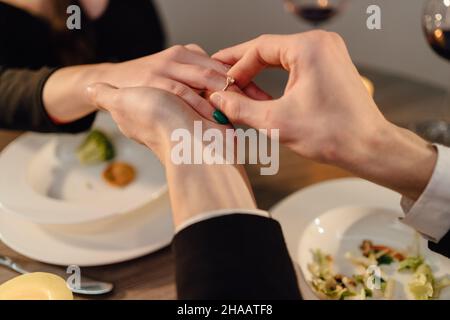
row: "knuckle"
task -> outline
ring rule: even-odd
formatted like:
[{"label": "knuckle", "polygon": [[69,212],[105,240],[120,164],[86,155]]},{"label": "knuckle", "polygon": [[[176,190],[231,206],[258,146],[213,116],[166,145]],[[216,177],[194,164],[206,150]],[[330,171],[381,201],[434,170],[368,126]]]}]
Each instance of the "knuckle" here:
[{"label": "knuckle", "polygon": [[329,32],[322,30],[313,30],[315,31],[311,31],[311,34],[317,39],[323,40],[324,39],[328,38],[329,34]]},{"label": "knuckle", "polygon": [[176,82],[172,82],[174,83],[170,83],[169,86],[168,91],[169,91],[176,95],[180,97],[186,96],[189,92],[189,88],[186,86]]},{"label": "knuckle", "polygon": [[202,77],[206,79],[206,80],[211,79],[217,78],[219,76],[218,73],[218,72],[211,68],[204,68],[202,71]]},{"label": "knuckle", "polygon": [[335,32],[329,32],[329,35],[334,43],[339,46],[344,47],[346,48],[346,44],[345,41],[341,35]]},{"label": "knuckle", "polygon": [[269,34],[263,34],[259,36],[258,36],[257,40],[261,42],[266,42],[272,39],[273,35]]},{"label": "knuckle", "polygon": [[328,32],[321,30],[315,30],[317,31],[313,31],[313,33],[312,44],[316,47],[323,47],[321,46],[328,44],[331,39],[331,38]]},{"label": "knuckle", "polygon": [[333,33],[333,38],[334,36],[335,41],[338,45],[339,46],[345,49],[346,51],[347,49],[347,45],[344,39],[341,35],[337,33]]},{"label": "knuckle", "polygon": [[177,70],[177,64],[174,60],[178,58],[178,55],[177,57],[173,56],[169,56],[167,60],[166,60],[161,63],[157,64],[157,66],[154,66],[151,73],[150,71],[148,76],[152,76],[152,72],[155,73],[153,74],[160,75],[165,75],[170,74],[172,70]]},{"label": "knuckle", "polygon": [[311,32],[311,36],[309,40],[309,47],[313,58],[322,57],[329,55],[331,51],[330,48],[336,47],[337,42],[338,43],[340,36],[326,31],[319,30]]},{"label": "knuckle", "polygon": [[196,50],[204,52],[204,49],[199,45],[195,43],[191,43],[185,46],[192,49],[196,49]]},{"label": "knuckle", "polygon": [[185,52],[186,48],[184,46],[180,45],[175,45],[166,50],[166,53],[167,51],[169,57],[172,58],[176,58],[178,57]]}]

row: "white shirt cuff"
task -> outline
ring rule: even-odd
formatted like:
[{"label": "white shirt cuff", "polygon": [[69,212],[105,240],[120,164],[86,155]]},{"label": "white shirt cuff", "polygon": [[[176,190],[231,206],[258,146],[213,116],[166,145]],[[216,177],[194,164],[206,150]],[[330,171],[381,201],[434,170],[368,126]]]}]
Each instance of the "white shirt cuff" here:
[{"label": "white shirt cuff", "polygon": [[403,222],[420,232],[424,237],[434,242],[438,242],[450,231],[450,148],[439,145],[435,145],[438,151],[438,159],[432,176],[426,188],[418,200],[415,202],[403,196],[401,204],[406,217],[402,219]]},{"label": "white shirt cuff", "polygon": [[210,219],[228,215],[237,214],[242,214],[255,215],[270,218],[270,214],[266,211],[256,209],[252,210],[244,209],[226,209],[222,210],[217,210],[199,214],[189,219],[176,228],[175,233],[177,233],[186,228],[194,224]]}]

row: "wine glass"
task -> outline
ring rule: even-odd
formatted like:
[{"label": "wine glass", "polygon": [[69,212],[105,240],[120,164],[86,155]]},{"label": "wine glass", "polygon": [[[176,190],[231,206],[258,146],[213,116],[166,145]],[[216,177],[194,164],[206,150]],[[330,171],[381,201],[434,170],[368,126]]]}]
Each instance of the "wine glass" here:
[{"label": "wine glass", "polygon": [[336,16],[342,9],[346,1],[347,0],[283,0],[284,4],[286,10],[291,13],[298,16],[303,19],[310,23],[315,27],[317,27],[320,25]]},{"label": "wine glass", "polygon": [[[437,55],[450,62],[450,0],[427,0],[424,8],[422,20],[423,28],[427,42]],[[432,120],[420,123],[413,126],[414,130],[428,140],[450,146],[450,124],[443,119],[439,120]],[[450,90],[448,90],[444,101],[445,104],[443,110],[448,111],[450,106]]]}]

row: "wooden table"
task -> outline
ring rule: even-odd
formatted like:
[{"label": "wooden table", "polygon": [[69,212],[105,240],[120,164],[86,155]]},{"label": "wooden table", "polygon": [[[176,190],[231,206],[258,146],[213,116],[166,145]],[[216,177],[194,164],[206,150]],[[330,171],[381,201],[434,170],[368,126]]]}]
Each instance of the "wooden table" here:
[{"label": "wooden table", "polygon": [[[102,297],[102,299],[176,299],[174,276],[174,262],[170,249],[166,248],[150,255],[138,259],[115,265],[82,269],[82,273],[100,280],[109,281],[115,283],[116,289],[112,294]],[[443,107],[441,103],[444,91],[429,85],[389,74],[366,69],[362,69],[362,74],[366,75],[376,84],[376,101],[387,118],[396,123],[404,126],[415,121],[429,119],[437,114],[442,115],[450,120],[448,113]],[[259,206],[264,209],[268,209],[286,196],[302,188],[321,181],[349,176],[349,173],[336,168],[319,164],[301,158],[284,148],[280,149],[280,173],[275,176],[260,176],[258,166],[247,167]],[[16,253],[0,243],[0,254],[8,256],[32,270],[37,270],[50,267],[33,261]],[[285,80],[284,76],[277,73],[271,75],[271,86],[275,83],[279,83],[278,87],[273,89],[274,94],[280,93]],[[20,134],[14,133],[0,132],[0,150]],[[17,275],[4,269],[0,269],[0,283]],[[263,84],[269,80],[261,80]]]}]

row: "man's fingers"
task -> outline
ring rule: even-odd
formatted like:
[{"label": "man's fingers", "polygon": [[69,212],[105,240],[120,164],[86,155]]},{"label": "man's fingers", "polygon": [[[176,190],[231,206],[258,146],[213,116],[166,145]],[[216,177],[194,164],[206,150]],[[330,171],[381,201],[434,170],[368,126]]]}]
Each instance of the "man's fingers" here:
[{"label": "man's fingers", "polygon": [[293,41],[291,37],[287,36],[271,35],[264,35],[246,43],[222,50],[212,56],[214,58],[226,64],[233,65],[227,75],[234,77],[241,88],[246,87],[250,82],[260,71],[269,66],[282,66],[288,70],[286,55],[286,51]]},{"label": "man's fingers", "polygon": [[87,95],[89,100],[91,104],[98,108],[103,109],[109,111],[116,107],[117,100],[118,88],[106,83],[97,83],[89,85],[86,89]]},{"label": "man's fingers", "polygon": [[248,86],[243,89],[243,92],[249,97],[253,99],[262,101],[271,100],[274,98],[254,83],[252,81]]},{"label": "man's fingers", "polygon": [[256,49],[251,49],[234,65],[231,68],[227,74],[232,77],[236,80],[238,86],[242,87],[246,87],[253,79],[257,75],[268,66],[262,59],[258,57],[258,53]]},{"label": "man's fingers", "polygon": [[249,98],[241,94],[233,92],[216,92],[211,95],[210,99],[214,107],[222,111],[232,123],[248,125],[255,128],[266,128],[270,125],[266,123],[267,115],[274,102],[270,101],[257,101]]},{"label": "man's fingers", "polygon": [[235,46],[224,49],[223,49],[212,55],[212,58],[222,62],[229,65],[233,65],[242,58],[255,41],[256,40],[252,40],[247,42],[246,42]]}]

